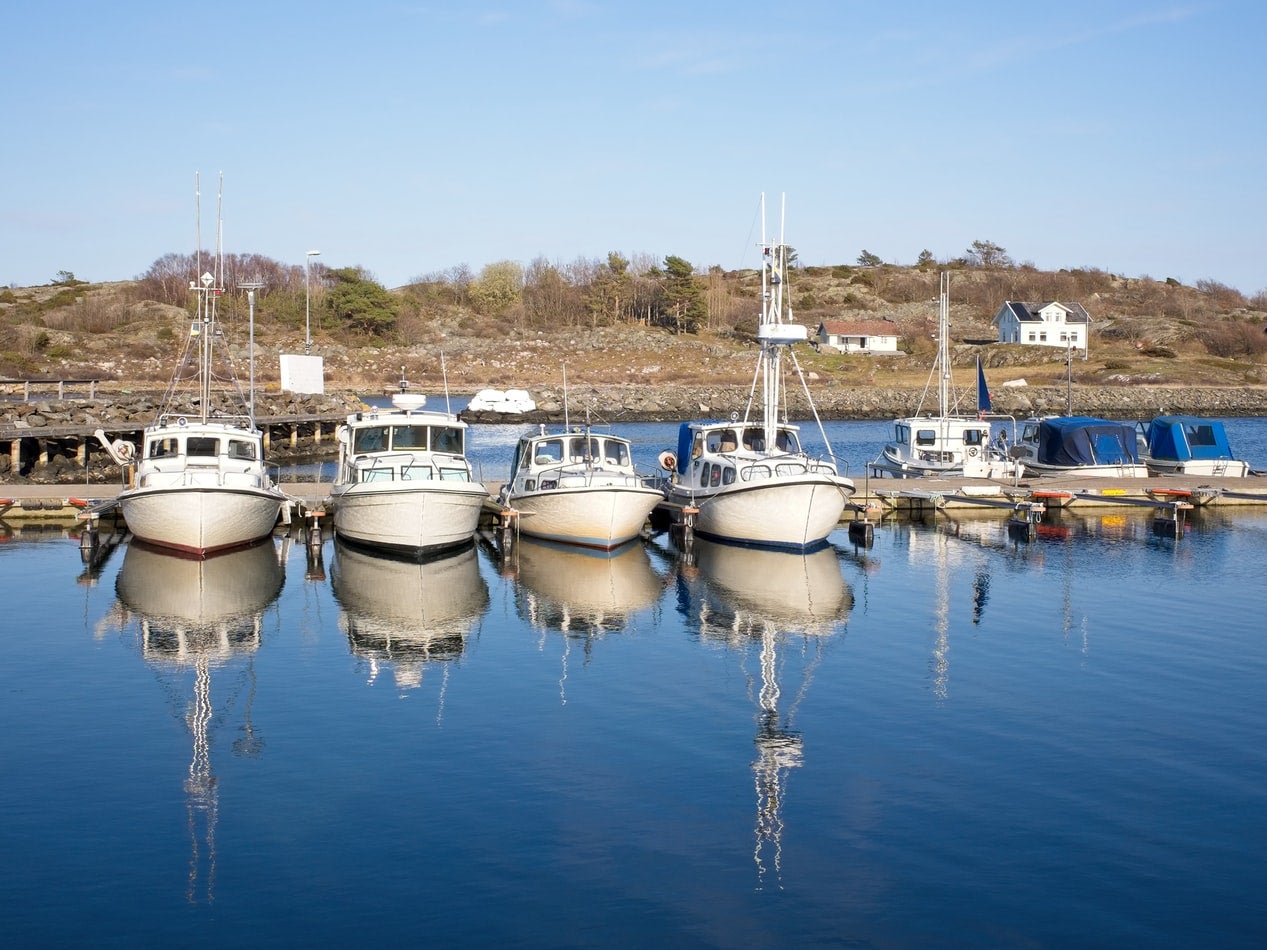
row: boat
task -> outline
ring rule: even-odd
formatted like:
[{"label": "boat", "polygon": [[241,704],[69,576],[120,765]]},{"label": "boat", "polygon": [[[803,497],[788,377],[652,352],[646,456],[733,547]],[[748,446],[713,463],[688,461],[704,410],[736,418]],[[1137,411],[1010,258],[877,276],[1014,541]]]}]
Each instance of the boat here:
[{"label": "boat", "polygon": [[[144,428],[139,454],[130,441],[107,441],[101,429],[96,434],[127,474],[128,484],[117,496],[120,512],[134,538],[199,558],[257,542],[271,533],[287,500],[264,462],[263,433],[255,423],[253,404],[242,397],[217,324],[217,304],[223,293],[223,256],[218,246],[213,265],[190,285],[196,296],[196,311],[185,340],[184,351],[153,422]],[[197,270],[202,271],[202,249],[196,254]]]},{"label": "boat", "polygon": [[543,424],[538,432],[522,436],[514,451],[510,479],[502,488],[498,500],[518,513],[519,532],[532,537],[607,550],[624,544],[640,534],[652,510],[665,498],[661,489],[635,469],[629,440],[611,433],[594,430],[589,425],[549,433]]},{"label": "boat", "polygon": [[1147,454],[1144,460],[1150,475],[1196,475],[1244,477],[1250,473],[1249,463],[1234,457],[1227,436],[1224,424],[1218,420],[1178,415],[1155,417],[1146,427]]},{"label": "boat", "polygon": [[[926,387],[914,415],[894,420],[894,436],[868,468],[871,476],[896,478],[954,476],[996,479],[1016,478],[1022,467],[991,438],[991,401],[981,362],[977,358],[977,411],[975,415],[955,413],[959,396],[954,390],[949,352],[949,274],[942,272],[940,287],[938,349]],[[934,378],[937,383],[937,413],[922,413],[924,401],[928,397]]]},{"label": "boat", "polygon": [[[706,538],[752,545],[804,549],[824,543],[829,533],[837,527],[845,506],[856,490],[853,481],[839,473],[792,345],[808,340],[807,327],[793,322],[786,282],[789,249],[781,235],[778,244],[765,241],[765,201],[762,195],[762,307],[757,330],[759,352],[752,386],[742,419],[734,412],[730,421],[689,421],[680,425],[677,452],[661,453],[661,465],[671,474],[666,498],[679,507],[696,510],[693,532]],[[788,422],[784,383],[785,360],[793,366],[828,454],[814,458],[803,449],[798,426]]]},{"label": "boat", "polygon": [[336,432],[339,454],[331,495],[334,533],[346,542],[407,556],[424,556],[466,544],[473,539],[484,502],[489,499],[485,487],[476,480],[465,452],[467,425],[450,412],[424,410],[426,395],[403,391],[393,394],[391,408],[373,408],[352,413]]},{"label": "boat", "polygon": [[1049,416],[1028,419],[1022,425],[1020,435],[1011,450],[1013,457],[1023,464],[1025,476],[1072,475],[1095,477],[1144,478],[1149,474],[1146,464],[1139,459],[1136,425],[1085,416]]},{"label": "boat", "polygon": [[493,389],[483,389],[476,393],[468,403],[466,410],[475,413],[496,413],[516,415],[534,411],[537,407],[535,402],[527,391],[520,389],[501,390]]}]

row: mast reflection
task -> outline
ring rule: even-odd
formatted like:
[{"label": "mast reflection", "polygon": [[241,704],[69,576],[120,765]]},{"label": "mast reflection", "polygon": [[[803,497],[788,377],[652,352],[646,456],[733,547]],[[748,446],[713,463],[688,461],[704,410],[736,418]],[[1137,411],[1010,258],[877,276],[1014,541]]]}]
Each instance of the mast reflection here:
[{"label": "mast reflection", "polygon": [[[253,694],[254,684],[253,656],[260,646],[263,614],[281,593],[285,572],[272,541],[205,559],[190,559],[152,549],[135,540],[129,542],[116,582],[117,607],[114,616],[120,630],[136,629],[145,661],[158,670],[175,676],[192,672],[192,693],[183,716],[192,739],[192,755],[184,785],[190,852],[186,898],[191,902],[214,902],[218,813],[217,781],[212,769],[210,728],[214,717],[211,689],[211,672],[245,658]],[[250,723],[248,696],[243,729],[245,737],[234,743],[235,754],[257,755],[264,744]]]},{"label": "mast reflection", "polygon": [[[756,797],[754,860],[760,889],[772,875],[774,886],[781,888],[783,808],[790,771],[802,766],[804,749],[801,734],[793,726],[796,710],[822,657],[826,639],[843,629],[854,599],[842,576],[837,552],[829,547],[807,554],[737,547],[696,539],[679,563],[679,607],[703,638],[722,642],[747,656],[752,646],[759,644],[759,682],[749,673],[750,690],[756,684],[756,759],[751,763]],[[784,704],[780,675],[786,667],[777,651],[799,640],[802,671],[801,683],[789,702]]]},{"label": "mast reflection", "polygon": [[384,668],[389,669],[399,690],[419,688],[428,664],[443,663],[447,680],[447,662],[461,657],[467,637],[483,617],[489,603],[489,589],[479,570],[478,556],[473,543],[445,555],[424,559],[401,559],[366,551],[336,539],[330,579],[335,598],[341,608],[340,625],[354,654],[367,660],[370,668],[369,684],[373,684]]}]

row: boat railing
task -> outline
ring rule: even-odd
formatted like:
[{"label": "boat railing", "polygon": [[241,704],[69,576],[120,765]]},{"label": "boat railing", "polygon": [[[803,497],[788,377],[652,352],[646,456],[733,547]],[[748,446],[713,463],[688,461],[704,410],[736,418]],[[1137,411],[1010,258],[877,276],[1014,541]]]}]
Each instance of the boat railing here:
[{"label": "boat railing", "polygon": [[619,465],[613,466],[605,465],[601,462],[588,463],[582,462],[564,462],[555,465],[535,469],[532,473],[540,489],[568,487],[591,487],[595,485],[625,485],[636,486],[644,484],[649,477],[638,472],[636,467]]},{"label": "boat railing", "polygon": [[355,479],[359,483],[401,481],[474,481],[471,469],[466,459],[459,455],[442,456],[430,453],[425,455],[413,452],[395,452],[389,451],[355,458],[352,462]]}]

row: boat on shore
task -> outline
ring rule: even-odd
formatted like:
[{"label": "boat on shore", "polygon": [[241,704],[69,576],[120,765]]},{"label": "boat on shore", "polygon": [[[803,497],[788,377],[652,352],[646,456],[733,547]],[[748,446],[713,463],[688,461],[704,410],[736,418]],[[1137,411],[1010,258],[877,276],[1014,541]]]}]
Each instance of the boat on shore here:
[{"label": "boat on shore", "polygon": [[[217,304],[224,291],[222,255],[218,249],[210,269],[190,283],[197,302],[183,351],[154,421],[143,429],[139,453],[133,442],[107,440],[100,429],[96,435],[127,474],[128,484],[118,495],[119,509],[132,535],[145,542],[189,556],[202,557],[252,544],[271,534],[286,500],[264,461],[263,431],[255,424],[253,405],[243,399],[217,323]],[[192,411],[184,408],[180,400],[192,394]],[[196,257],[198,272],[203,269],[201,248]]]},{"label": "boat on shore", "polygon": [[502,504],[516,511],[520,532],[531,537],[606,550],[623,545],[640,534],[652,510],[665,498],[651,476],[642,476],[635,467],[628,439],[587,426],[549,433],[543,424],[539,432],[522,436],[514,450],[510,480],[503,485],[499,498]]},{"label": "boat on shore", "polygon": [[393,395],[391,408],[365,410],[351,414],[336,433],[339,455],[331,496],[334,532],[343,541],[406,556],[426,556],[468,543],[473,539],[488,491],[477,481],[465,453],[467,425],[451,413],[424,410],[425,396],[401,391]]},{"label": "boat on shore", "polygon": [[[940,286],[938,348],[926,387],[914,414],[894,421],[894,435],[869,467],[870,476],[900,478],[957,476],[996,479],[1016,478],[1021,473],[1021,465],[992,440],[991,403],[979,357],[977,363],[977,413],[972,415],[956,412],[960,395],[954,390],[949,352],[949,273],[942,272]],[[936,379],[937,413],[923,413],[923,406]]]},{"label": "boat on shore", "polygon": [[[778,243],[765,241],[764,195],[762,199],[762,307],[757,330],[759,351],[752,389],[742,418],[735,412],[730,421],[689,421],[680,425],[677,453],[664,452],[660,463],[670,474],[668,501],[698,511],[693,530],[703,537],[736,543],[799,549],[820,545],[838,524],[845,506],[856,490],[853,481],[839,473],[792,346],[808,339],[807,327],[794,322],[786,285],[789,249],[781,233]],[[798,426],[788,422],[784,380],[785,359],[795,371],[828,452],[826,457],[811,457],[802,447]]]},{"label": "boat on shore", "polygon": [[1147,454],[1144,460],[1150,475],[1198,475],[1244,477],[1250,474],[1249,463],[1233,456],[1224,424],[1219,420],[1178,415],[1156,417],[1143,429],[1147,445]]}]

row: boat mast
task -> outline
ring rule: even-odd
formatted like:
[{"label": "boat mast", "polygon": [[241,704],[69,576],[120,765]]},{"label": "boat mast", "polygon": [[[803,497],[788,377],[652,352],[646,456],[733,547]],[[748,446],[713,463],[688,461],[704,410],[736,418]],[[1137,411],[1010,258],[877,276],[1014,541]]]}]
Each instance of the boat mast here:
[{"label": "boat mast", "polygon": [[[761,202],[763,258],[762,279],[763,310],[760,321],[762,326],[782,323],[784,300],[784,281],[786,274],[786,247],[783,242],[786,202],[784,197],[781,206],[779,241],[773,245],[766,242],[765,196],[763,192]],[[781,345],[776,338],[762,340],[763,391],[763,423],[766,448],[769,452],[776,443],[781,378]]]},{"label": "boat mast", "polygon": [[939,379],[938,383],[939,417],[944,419],[949,411],[950,366],[948,341],[949,335],[949,272],[942,272],[940,276],[939,301],[938,360]]}]

